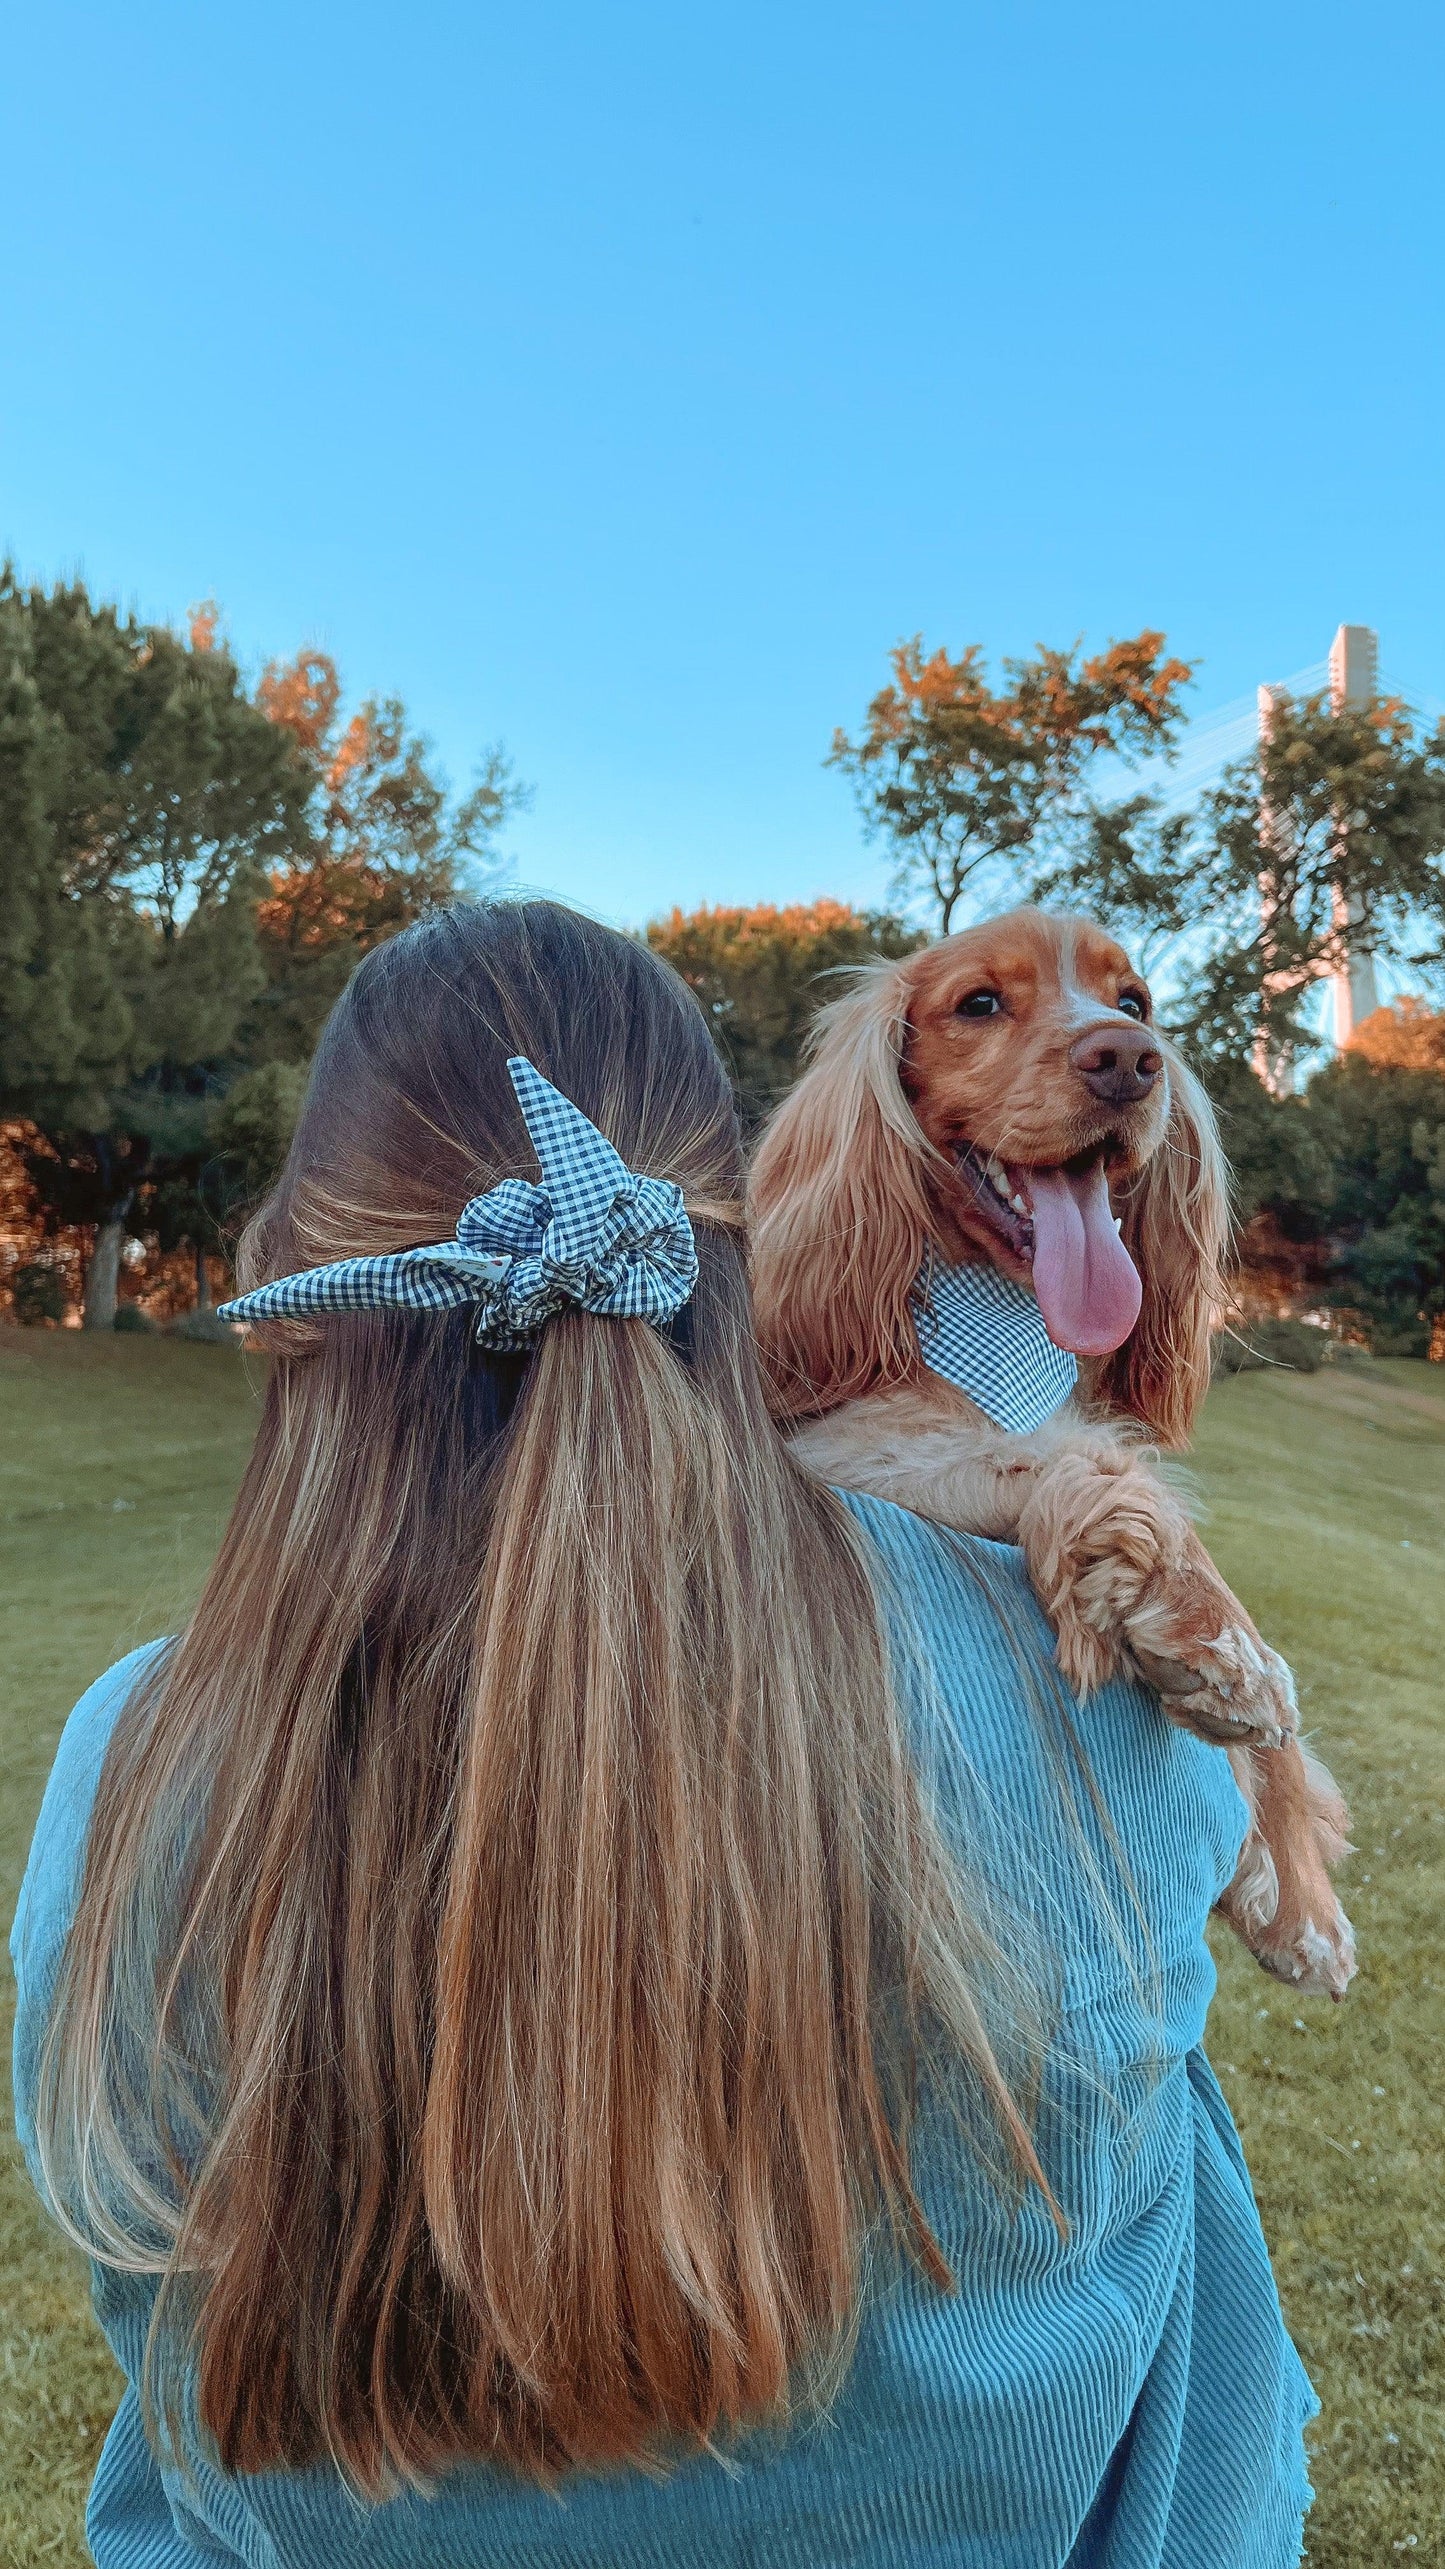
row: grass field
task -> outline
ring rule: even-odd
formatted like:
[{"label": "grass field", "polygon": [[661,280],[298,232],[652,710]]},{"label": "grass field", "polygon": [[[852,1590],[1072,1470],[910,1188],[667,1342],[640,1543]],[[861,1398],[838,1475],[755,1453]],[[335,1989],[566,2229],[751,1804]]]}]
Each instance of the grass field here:
[{"label": "grass field", "polygon": [[[1351,1795],[1358,1843],[1347,1894],[1361,1940],[1362,1974],[1345,2008],[1294,2001],[1223,1938],[1211,2048],[1246,2137],[1288,2316],[1325,2404],[1313,2441],[1318,2501],[1308,2532],[1313,2569],[1378,2569],[1398,2556],[1445,2562],[1445,2329],[1440,2178],[1445,1886],[1445,1367],[1389,1362],[1300,1376],[1250,1374],[1223,1382],[1212,1395],[1194,1459],[1211,1549],[1300,1676],[1306,1721]],[[0,1900],[7,1922],[56,1732],[83,1685],[124,1648],[174,1626],[198,1588],[255,1424],[254,1383],[231,1352],[181,1343],[0,1331]],[[0,2561],[6,2569],[79,2569],[83,2495],[115,2396],[115,2374],[90,2320],[80,2270],[43,2227],[11,2144],[0,2168]]]}]

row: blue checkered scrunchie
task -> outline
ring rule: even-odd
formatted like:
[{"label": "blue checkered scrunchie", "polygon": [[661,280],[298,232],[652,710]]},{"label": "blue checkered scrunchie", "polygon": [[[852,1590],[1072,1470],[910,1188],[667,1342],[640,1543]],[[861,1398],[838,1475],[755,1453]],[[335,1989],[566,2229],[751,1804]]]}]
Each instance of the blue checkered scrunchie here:
[{"label": "blue checkered scrunchie", "polygon": [[452,1239],[396,1253],[347,1259],[280,1278],[220,1307],[220,1317],[245,1322],[393,1309],[424,1311],[476,1306],[475,1341],[498,1350],[529,1346],[547,1320],[568,1306],[611,1318],[642,1318],[661,1328],[690,1300],[699,1273],[696,1246],[681,1190],[674,1182],[633,1173],[589,1119],[521,1056],[506,1065],[541,1168],[541,1184],[507,1180],[465,1204]]}]

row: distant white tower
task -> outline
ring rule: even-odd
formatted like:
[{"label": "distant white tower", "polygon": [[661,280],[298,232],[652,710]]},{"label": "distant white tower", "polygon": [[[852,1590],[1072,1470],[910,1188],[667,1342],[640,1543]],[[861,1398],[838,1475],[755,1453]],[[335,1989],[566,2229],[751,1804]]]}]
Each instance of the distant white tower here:
[{"label": "distant white tower", "polygon": [[[1338,1048],[1347,1046],[1355,1029],[1379,1004],[1373,955],[1350,950],[1349,929],[1358,923],[1359,909],[1336,889],[1336,923],[1345,930],[1347,966],[1331,977],[1334,1037]],[[1337,630],[1328,660],[1332,710],[1338,713],[1348,706],[1369,704],[1378,693],[1378,636],[1370,627],[1342,624]]]},{"label": "distant white tower", "polygon": [[[1262,921],[1266,936],[1279,898],[1275,862],[1284,855],[1281,818],[1269,805],[1261,804],[1258,827],[1261,853],[1259,884]],[[1292,1081],[1292,1066],[1288,1049],[1273,1053],[1261,1034],[1254,1045],[1254,1068],[1263,1085],[1277,1095],[1287,1093]],[[1267,682],[1258,686],[1256,702],[1259,740],[1262,746],[1269,738],[1277,700],[1285,691]],[[1287,978],[1266,973],[1266,991],[1286,986]]]}]

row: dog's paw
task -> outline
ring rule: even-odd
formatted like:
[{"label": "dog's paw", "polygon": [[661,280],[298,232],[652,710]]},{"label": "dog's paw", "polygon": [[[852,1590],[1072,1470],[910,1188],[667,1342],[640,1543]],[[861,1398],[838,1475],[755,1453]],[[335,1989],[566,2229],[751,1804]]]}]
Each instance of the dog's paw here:
[{"label": "dog's paw", "polygon": [[1321,1903],[1314,1912],[1283,1921],[1278,1915],[1260,1934],[1246,1938],[1262,1967],[1301,1994],[1328,1996],[1337,2001],[1343,1999],[1358,1967],[1353,1929],[1341,1904],[1332,1895],[1328,1904]]},{"label": "dog's paw", "polygon": [[1165,1606],[1152,1603],[1131,1619],[1128,1646],[1144,1677],[1158,1690],[1168,1717],[1215,1744],[1230,1746],[1251,1741],[1274,1748],[1297,1733],[1299,1716],[1293,1676],[1286,1662],[1245,1622],[1228,1620],[1212,1634],[1183,1629]]},{"label": "dog's paw", "polygon": [[1292,1676],[1284,1661],[1265,1644],[1168,1490],[1137,1465],[1108,1476],[1091,1457],[1064,1456],[1042,1473],[1019,1515],[1018,1533],[1036,1593],[1055,1629],[1059,1668],[1082,1700],[1121,1670],[1139,1672],[1160,1691],[1171,1719],[1217,1745],[1279,1744],[1295,1734],[1298,1720]]},{"label": "dog's paw", "polygon": [[1275,1752],[1255,1746],[1231,1756],[1231,1765],[1252,1816],[1234,1877],[1222,1896],[1218,1907],[1262,1967],[1299,1994],[1343,1998],[1356,1970],[1354,1933],[1335,1892],[1329,1870],[1349,1849],[1347,1807],[1327,1770],[1303,1743],[1294,1739]]}]

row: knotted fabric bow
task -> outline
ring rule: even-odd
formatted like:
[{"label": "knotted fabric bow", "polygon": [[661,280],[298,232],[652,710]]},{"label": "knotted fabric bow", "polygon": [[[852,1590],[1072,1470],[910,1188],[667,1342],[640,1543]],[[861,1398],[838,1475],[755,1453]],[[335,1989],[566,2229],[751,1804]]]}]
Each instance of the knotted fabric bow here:
[{"label": "knotted fabric bow", "polygon": [[610,1318],[644,1319],[661,1328],[690,1299],[699,1273],[696,1246],[681,1190],[674,1182],[634,1173],[587,1117],[521,1056],[506,1065],[541,1168],[541,1185],[508,1179],[466,1203],[452,1239],[395,1253],[349,1259],[279,1278],[221,1307],[220,1316],[233,1321],[259,1321],[393,1309],[425,1311],[476,1305],[475,1340],[498,1350],[530,1345],[548,1319],[569,1306]]}]

